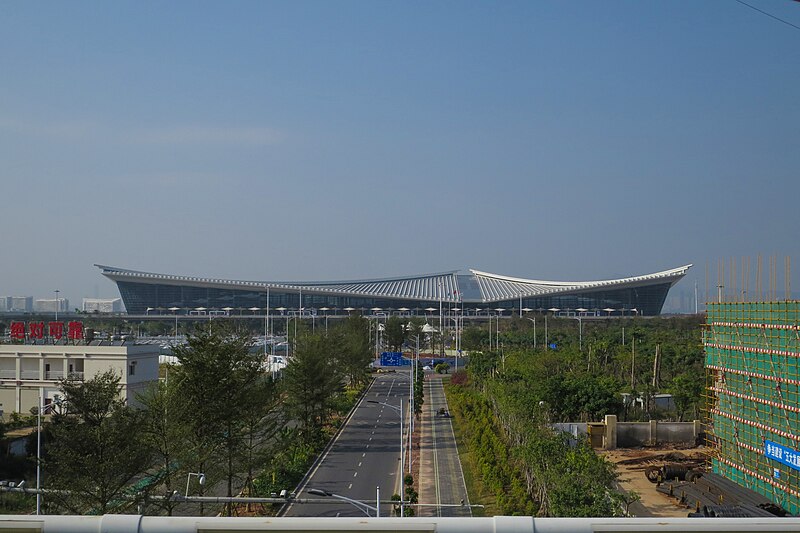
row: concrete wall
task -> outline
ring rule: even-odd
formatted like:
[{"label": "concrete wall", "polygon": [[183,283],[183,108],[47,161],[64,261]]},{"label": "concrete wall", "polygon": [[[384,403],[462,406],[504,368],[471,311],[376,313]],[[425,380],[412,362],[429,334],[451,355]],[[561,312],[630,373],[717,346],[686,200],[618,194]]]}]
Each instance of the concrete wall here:
[{"label": "concrete wall", "polygon": [[624,447],[622,448],[652,445],[656,444],[651,440],[650,425],[648,422],[623,422],[617,424],[617,447]]},{"label": "concrete wall", "polygon": [[[667,444],[686,444],[693,445],[701,431],[701,425],[699,421],[685,422],[662,422],[654,420],[647,422],[629,422],[617,423],[615,415],[607,415],[606,420],[607,435],[605,448],[610,449],[617,447],[653,446]],[[616,435],[610,435],[608,431],[611,425],[608,421],[613,421],[613,425],[616,429]]]},{"label": "concrete wall", "polygon": [[[702,428],[699,421],[687,422],[660,422],[655,420],[647,422],[617,422],[616,415],[607,415],[602,423],[592,423],[592,425],[603,425],[603,434],[602,443],[597,446],[607,449],[662,445],[667,444],[694,444]],[[554,429],[567,432],[577,439],[588,439],[588,423],[559,423],[551,425]]]}]

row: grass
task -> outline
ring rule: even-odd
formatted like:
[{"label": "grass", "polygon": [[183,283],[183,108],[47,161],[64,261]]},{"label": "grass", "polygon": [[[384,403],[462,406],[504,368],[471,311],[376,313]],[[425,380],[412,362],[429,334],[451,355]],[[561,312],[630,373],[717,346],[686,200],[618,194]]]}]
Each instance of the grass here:
[{"label": "grass", "polygon": [[[500,514],[499,509],[496,504],[496,500],[492,493],[484,486],[474,459],[474,454],[470,449],[462,429],[459,416],[451,412],[452,417],[451,419],[456,440],[469,500],[470,504],[477,504],[484,505],[484,508],[476,507],[471,508],[474,517],[493,516]],[[445,385],[445,393],[447,393],[450,385]]]}]

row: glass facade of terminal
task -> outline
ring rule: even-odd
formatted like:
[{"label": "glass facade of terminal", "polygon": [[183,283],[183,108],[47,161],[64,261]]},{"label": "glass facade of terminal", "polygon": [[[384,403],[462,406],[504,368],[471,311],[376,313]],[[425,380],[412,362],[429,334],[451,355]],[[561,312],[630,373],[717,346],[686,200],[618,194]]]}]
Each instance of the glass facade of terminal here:
[{"label": "glass facade of terminal", "polygon": [[[163,312],[173,307],[181,308],[177,313],[186,314],[195,309],[218,310],[230,308],[232,313],[246,312],[251,307],[265,308],[267,304],[265,290],[230,289],[188,285],[188,284],[147,283],[128,281],[117,281],[119,290],[129,314],[145,314],[149,308],[159,309]],[[615,289],[586,290],[536,297],[523,297],[521,307],[539,311],[555,308],[564,313],[568,313],[585,308],[587,313],[602,315],[635,313],[648,316],[659,315],[671,285],[670,281]],[[329,314],[346,313],[345,308],[353,308],[367,314],[374,308],[379,307],[383,311],[397,311],[405,307],[410,313],[424,315],[426,308],[439,309],[439,300],[417,300],[308,292],[302,292],[302,306],[306,311],[329,307]],[[520,298],[491,302],[471,301],[471,291],[466,290],[462,295],[464,301],[457,304],[445,301],[443,305],[445,309],[457,306],[463,308],[465,313],[474,313],[478,309],[485,311],[499,308],[518,311],[520,307]],[[271,288],[269,298],[269,306],[273,313],[280,313],[277,309],[296,310],[300,308],[300,290],[282,290]],[[603,309],[615,309],[610,312]]]}]

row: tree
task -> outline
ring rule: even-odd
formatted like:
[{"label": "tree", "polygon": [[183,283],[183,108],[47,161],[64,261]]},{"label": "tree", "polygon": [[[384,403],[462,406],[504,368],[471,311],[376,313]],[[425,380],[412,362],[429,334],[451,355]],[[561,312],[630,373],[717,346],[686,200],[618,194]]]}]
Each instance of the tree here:
[{"label": "tree", "polygon": [[450,366],[447,362],[443,362],[442,363],[436,364],[434,368],[435,371],[439,374],[448,373]]},{"label": "tree", "polygon": [[361,316],[353,314],[348,317],[339,330],[341,336],[339,340],[340,345],[339,352],[337,356],[346,379],[350,387],[357,388],[365,384],[368,379],[368,367],[373,358],[373,354],[369,336],[369,320]]},{"label": "tree", "polygon": [[285,405],[289,415],[299,422],[299,436],[303,443],[311,443],[319,441],[322,436],[322,428],[328,421],[337,396],[342,391],[342,374],[337,364],[338,347],[332,336],[321,333],[307,333],[298,339],[297,346],[293,356],[283,373],[283,382],[286,393]]},{"label": "tree", "polygon": [[187,338],[187,344],[176,348],[174,352],[181,364],[176,370],[175,380],[178,394],[185,403],[185,418],[196,471],[205,473],[208,480],[215,474],[213,467],[217,466],[227,480],[227,496],[233,496],[233,482],[241,453],[243,436],[242,429],[245,424],[247,411],[260,407],[253,404],[251,396],[255,385],[263,373],[262,362],[258,356],[250,353],[251,337],[218,327],[214,330],[201,328]]},{"label": "tree", "polygon": [[412,317],[408,323],[407,334],[407,339],[414,342],[414,348],[416,349],[417,345],[417,341],[419,341],[419,346],[420,350],[423,349],[426,343],[425,322],[421,317]]},{"label": "tree", "polygon": [[698,372],[692,373],[684,373],[675,377],[672,381],[668,390],[672,394],[679,421],[683,421],[684,416],[690,411],[696,416],[704,387],[703,374]]},{"label": "tree", "polygon": [[[181,485],[179,481],[184,476],[180,473],[186,471],[179,466],[191,457],[189,442],[188,428],[185,423],[186,411],[186,402],[180,397],[174,379],[171,383],[160,381],[153,384],[137,398],[144,408],[144,414],[141,432],[145,445],[149,447],[153,455],[153,476],[160,481],[164,493],[168,496]],[[170,498],[158,500],[157,504],[171,516],[176,502]]]},{"label": "tree", "polygon": [[245,409],[242,430],[243,442],[242,469],[247,472],[246,484],[252,496],[253,492],[252,482],[256,478],[254,470],[257,465],[266,463],[273,457],[281,445],[279,434],[285,426],[285,421],[282,412],[279,408],[281,398],[277,384],[268,376],[264,375],[255,383],[250,392],[250,400],[252,408]]},{"label": "tree", "polygon": [[151,463],[151,452],[142,440],[143,413],[126,405],[120,397],[120,377],[109,371],[84,382],[68,379],[60,382],[66,408],[52,417],[51,438],[47,444],[44,465],[49,488],[63,490],[47,497],[53,499],[58,507],[74,514],[92,513],[105,514],[116,509],[112,502],[118,501],[135,477],[143,473]]},{"label": "tree", "polygon": [[405,342],[407,333],[405,321],[401,317],[393,316],[386,321],[384,329],[384,338],[389,348],[393,351],[397,352],[402,350],[402,347]]}]

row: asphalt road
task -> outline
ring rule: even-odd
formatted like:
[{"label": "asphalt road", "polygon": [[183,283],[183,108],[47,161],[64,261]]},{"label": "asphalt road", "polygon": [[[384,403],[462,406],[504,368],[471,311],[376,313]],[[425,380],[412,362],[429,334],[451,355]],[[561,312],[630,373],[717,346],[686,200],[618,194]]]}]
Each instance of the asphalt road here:
[{"label": "asphalt road", "polygon": [[[471,512],[456,442],[450,417],[438,415],[440,408],[449,411],[440,375],[430,374],[426,380],[426,397],[423,409],[427,410],[424,417],[423,458],[424,467],[421,471],[420,503],[436,504],[437,507],[420,507],[420,516],[470,517]],[[461,503],[468,504],[461,508]]]},{"label": "asphalt road", "polygon": [[[407,371],[387,374],[379,374],[334,443],[297,495],[298,498],[320,498],[307,493],[308,488],[320,489],[352,499],[367,501],[374,507],[376,500],[376,487],[380,487],[380,499],[385,501],[400,490],[400,417],[397,411],[386,406],[369,402],[380,402],[399,407],[403,401],[405,411],[408,405],[409,377]],[[350,504],[330,498],[332,504],[292,504],[283,516],[308,516],[325,517],[348,516],[366,516],[364,512]],[[389,516],[391,505],[381,505],[380,516]]]}]

